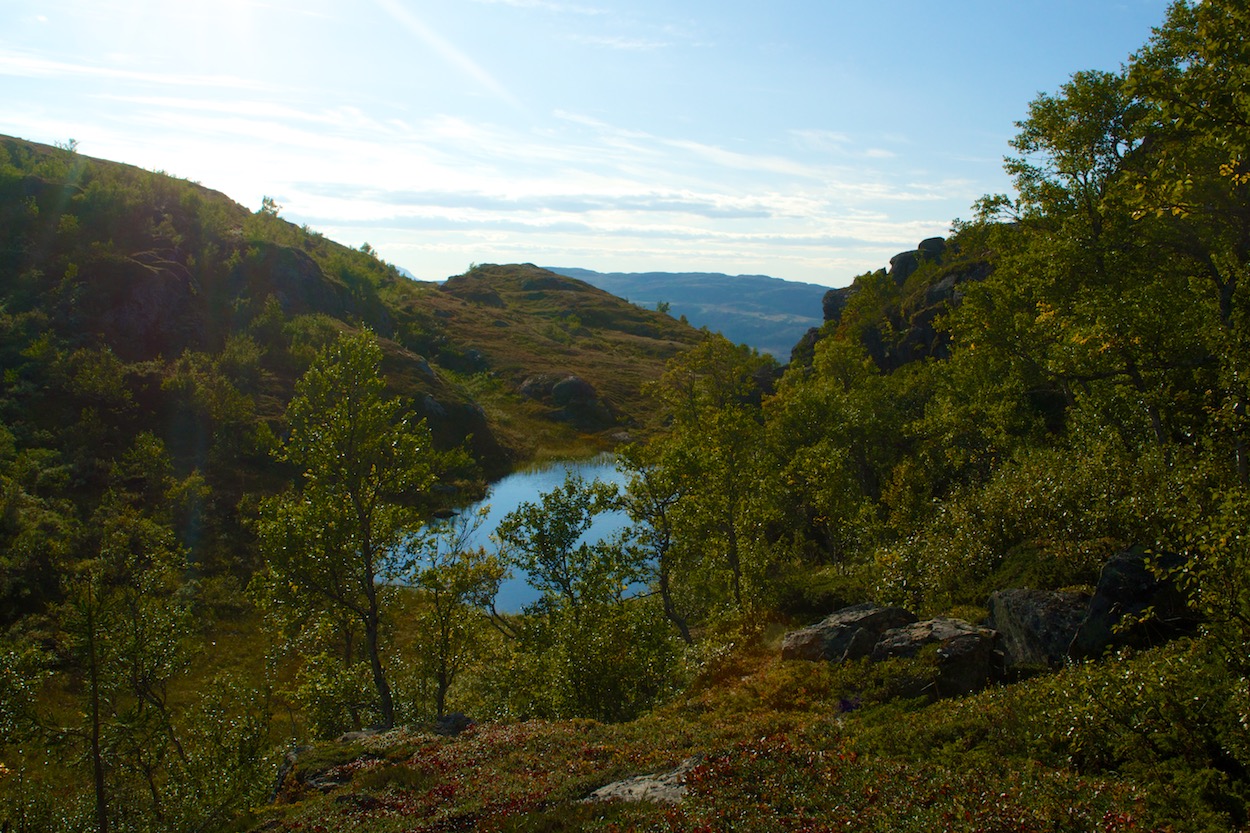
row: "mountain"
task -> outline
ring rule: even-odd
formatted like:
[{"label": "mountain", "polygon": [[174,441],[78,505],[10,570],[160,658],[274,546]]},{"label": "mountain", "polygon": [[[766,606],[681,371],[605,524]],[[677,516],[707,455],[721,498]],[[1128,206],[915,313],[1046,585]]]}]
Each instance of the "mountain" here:
[{"label": "mountain", "polygon": [[760,351],[770,353],[783,364],[789,360],[791,349],[809,329],[822,324],[822,301],[829,287],[784,280],[762,275],[729,275],[717,273],[602,273],[582,268],[548,267],[553,272],[578,279],[641,305],[655,308],[657,304],[667,303],[672,316],[683,316],[694,326],[720,332],[735,343],[744,343]]}]

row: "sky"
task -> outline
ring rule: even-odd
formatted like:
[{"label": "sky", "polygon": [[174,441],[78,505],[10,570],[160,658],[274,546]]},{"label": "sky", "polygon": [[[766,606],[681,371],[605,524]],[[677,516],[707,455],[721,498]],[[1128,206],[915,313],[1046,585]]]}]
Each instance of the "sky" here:
[{"label": "sky", "polygon": [[609,271],[698,271],[757,274],[840,287],[970,214],[977,197],[1011,190],[1001,163],[1031,100],[1084,69],[1117,70],[1164,19],[1165,0],[533,0],[0,0],[0,133],[51,144],[76,140],[80,152],[194,180],[256,211],[266,195],[278,201],[282,216],[348,245],[372,244],[382,258],[430,281],[461,273],[474,263],[528,263]]}]

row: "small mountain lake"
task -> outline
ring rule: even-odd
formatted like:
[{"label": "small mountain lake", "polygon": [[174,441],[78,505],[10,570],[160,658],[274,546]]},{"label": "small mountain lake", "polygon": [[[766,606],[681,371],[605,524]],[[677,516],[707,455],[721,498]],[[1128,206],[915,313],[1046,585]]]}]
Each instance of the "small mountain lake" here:
[{"label": "small mountain lake", "polygon": [[[496,545],[489,539],[504,516],[525,502],[536,503],[541,495],[563,484],[567,473],[572,472],[589,481],[597,479],[624,487],[626,477],[616,469],[613,455],[605,453],[587,460],[558,462],[513,473],[491,485],[484,500],[463,510],[466,514],[478,511],[483,505],[489,506],[488,516],[469,543],[473,547],[481,546],[493,552]],[[518,613],[523,606],[539,599],[540,593],[528,584],[525,576],[514,569],[514,575],[502,584],[495,604],[500,613]],[[610,536],[628,524],[628,518],[622,511],[599,515],[583,537],[583,542],[595,542]]]}]

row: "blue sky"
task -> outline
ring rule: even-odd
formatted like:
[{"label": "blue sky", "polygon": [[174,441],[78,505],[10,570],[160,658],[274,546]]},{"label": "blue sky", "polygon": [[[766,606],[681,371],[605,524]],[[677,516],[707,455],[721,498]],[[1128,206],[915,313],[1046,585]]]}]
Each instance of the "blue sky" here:
[{"label": "blue sky", "polygon": [[523,262],[611,271],[708,271],[761,274],[838,286],[948,227],[982,194],[1009,190],[1001,160],[1032,97],[1055,90],[1076,70],[1118,68],[1164,18],[1167,0],[876,0],[872,2],[678,0],[0,0],[0,132],[49,143],[76,139],[83,154],[123,161],[200,182],[255,210],[267,194],[283,206],[281,215],[350,245],[368,242],[386,259],[427,280],[460,273],[472,262]]}]

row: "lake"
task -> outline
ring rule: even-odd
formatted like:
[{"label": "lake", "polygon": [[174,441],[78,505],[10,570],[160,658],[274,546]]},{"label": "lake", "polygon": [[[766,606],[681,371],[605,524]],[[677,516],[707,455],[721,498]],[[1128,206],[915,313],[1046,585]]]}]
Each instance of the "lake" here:
[{"label": "lake", "polygon": [[[470,542],[471,547],[482,546],[494,552],[495,546],[490,537],[504,516],[526,502],[537,503],[542,493],[548,492],[563,484],[567,473],[574,472],[588,481],[597,479],[624,487],[627,478],[615,468],[613,455],[605,453],[589,460],[559,462],[514,473],[491,485],[486,496],[481,502],[463,510],[466,514],[478,511],[483,504],[490,506],[487,518]],[[518,613],[523,606],[537,600],[541,594],[526,582],[526,577],[514,571],[514,576],[503,583],[496,600],[496,607],[502,613]],[[581,540],[591,543],[607,538],[627,525],[629,520],[623,511],[600,514]]]}]

